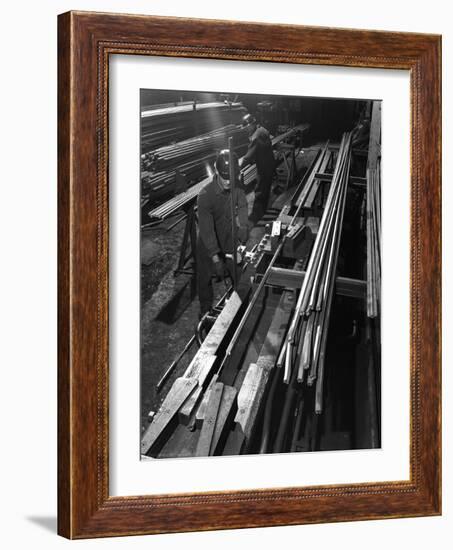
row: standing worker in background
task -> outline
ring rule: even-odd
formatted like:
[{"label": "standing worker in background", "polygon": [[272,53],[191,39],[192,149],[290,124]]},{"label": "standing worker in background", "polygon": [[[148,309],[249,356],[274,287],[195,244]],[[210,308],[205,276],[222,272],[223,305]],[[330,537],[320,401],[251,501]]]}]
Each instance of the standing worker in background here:
[{"label": "standing worker in background", "polygon": [[[215,275],[218,281],[224,279],[230,271],[228,265],[232,261],[226,259],[226,254],[231,254],[236,257],[236,251],[233,255],[231,192],[229,149],[220,151],[215,163],[215,173],[210,181],[200,192],[197,198],[198,224],[199,229],[197,243],[197,274],[198,292],[200,303],[200,317],[209,311],[213,304],[213,297],[212,276]],[[238,225],[237,234],[238,241],[243,244],[248,240],[248,212],[246,198],[243,190],[235,187],[233,197]],[[237,155],[233,153],[233,158],[236,165],[234,173],[239,175],[239,164]]]},{"label": "standing worker in background", "polygon": [[240,167],[243,168],[249,164],[256,163],[257,171],[257,183],[255,189],[255,198],[252,211],[250,217],[250,222],[254,225],[259,221],[267,210],[271,187],[275,169],[275,161],[271,139],[269,133],[263,126],[259,126],[255,118],[252,115],[248,114],[243,117],[243,125],[247,127],[249,134],[250,142],[248,150],[245,156],[240,160]]}]

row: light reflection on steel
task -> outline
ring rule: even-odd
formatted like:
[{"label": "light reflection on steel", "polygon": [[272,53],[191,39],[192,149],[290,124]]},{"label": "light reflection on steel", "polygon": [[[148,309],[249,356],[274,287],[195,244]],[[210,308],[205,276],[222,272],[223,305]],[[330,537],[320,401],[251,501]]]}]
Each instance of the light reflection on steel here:
[{"label": "light reflection on steel", "polygon": [[[351,149],[351,133],[344,133],[340,146],[329,192],[314,245],[311,254],[285,342],[285,369],[284,382],[289,383],[292,377],[293,368],[297,368],[297,376],[299,383],[304,379],[304,371],[308,372],[307,384],[312,385],[316,380],[315,403],[315,413],[322,413],[322,401],[326,344],[336,275],[336,271],[350,169]],[[294,354],[295,347],[302,350],[300,354]],[[299,338],[303,338],[302,345]]]}]

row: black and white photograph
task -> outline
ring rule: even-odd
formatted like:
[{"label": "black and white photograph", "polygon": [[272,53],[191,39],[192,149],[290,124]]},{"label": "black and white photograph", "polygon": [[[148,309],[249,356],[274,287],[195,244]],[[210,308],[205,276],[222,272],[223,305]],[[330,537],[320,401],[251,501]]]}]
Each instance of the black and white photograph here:
[{"label": "black and white photograph", "polygon": [[352,99],[220,92],[140,89],[140,206],[140,331],[141,459],[153,459],[375,449],[381,448],[381,117],[382,101],[374,98]]},{"label": "black and white photograph", "polygon": [[453,142],[453,29],[448,2],[358,4],[355,0],[291,3],[185,0],[5,2],[2,32],[2,208],[1,363],[6,376],[2,388],[2,546],[7,550],[101,550],[174,550],[176,544],[187,550],[278,550],[283,547],[316,550],[388,550],[402,544],[411,550],[452,550],[453,511],[453,407],[452,340],[453,310],[453,162],[448,152]]}]

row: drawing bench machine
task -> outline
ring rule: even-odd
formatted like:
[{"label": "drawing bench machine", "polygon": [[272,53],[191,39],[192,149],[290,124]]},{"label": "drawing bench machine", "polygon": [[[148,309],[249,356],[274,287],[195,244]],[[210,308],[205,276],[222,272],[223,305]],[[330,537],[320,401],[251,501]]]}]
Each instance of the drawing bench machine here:
[{"label": "drawing bench machine", "polygon": [[[333,448],[351,448],[351,435],[335,429],[331,396],[326,402],[325,394],[329,328],[335,313],[336,296],[352,297],[366,313],[368,283],[364,280],[338,276],[337,265],[346,203],[351,181],[350,171],[352,150],[351,134],[345,133],[340,147],[321,147],[292,197],[285,203],[276,220],[267,226],[265,234],[255,249],[241,252],[244,257],[243,272],[234,289],[227,293],[215,321],[185,372],[174,380],[160,408],[142,435],[141,450],[143,458],[221,455],[315,450]],[[318,424],[320,416],[324,416],[322,432]]]}]

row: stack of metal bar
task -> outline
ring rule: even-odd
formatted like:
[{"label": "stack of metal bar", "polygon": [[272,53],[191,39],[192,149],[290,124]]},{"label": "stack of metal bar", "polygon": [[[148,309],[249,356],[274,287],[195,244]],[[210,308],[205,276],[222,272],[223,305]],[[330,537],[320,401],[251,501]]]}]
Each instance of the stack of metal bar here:
[{"label": "stack of metal bar", "polygon": [[142,154],[170,143],[183,140],[204,133],[227,124],[239,124],[246,113],[246,109],[238,102],[231,103],[225,102],[210,102],[204,103],[191,102],[157,108],[147,108],[141,112],[141,122],[142,136],[141,140]]},{"label": "stack of metal bar", "polygon": [[236,151],[240,154],[245,152],[248,142],[248,134],[245,128],[232,124],[211,131],[199,136],[157,149],[142,155],[142,199],[154,202],[165,195],[172,193],[176,190],[179,174],[184,182],[185,186],[189,186],[208,175],[219,150],[226,147],[229,137],[233,137]]},{"label": "stack of metal bar", "polygon": [[[186,181],[189,185],[208,175],[208,167],[212,164],[219,149],[226,147],[229,137],[233,137],[236,151],[240,154],[244,152],[248,141],[247,130],[234,124],[230,124],[195,137],[169,145],[164,146],[142,154],[142,186],[144,200],[157,200],[163,195],[172,191],[177,178],[177,172],[184,175]],[[308,129],[309,124],[301,124],[271,139],[273,147],[297,134]],[[247,166],[242,172],[243,186],[249,186],[257,177],[256,164]]]},{"label": "stack of metal bar", "polygon": [[201,190],[208,182],[212,178],[207,177],[184,192],[177,195],[176,196],[150,211],[148,215],[152,224],[154,221],[154,223],[163,221],[174,214],[181,209],[195,200]]},{"label": "stack of metal bar", "polygon": [[142,164],[144,169],[156,171],[169,169],[179,165],[188,158],[199,157],[209,151],[214,151],[226,147],[228,142],[228,137],[233,137],[235,146],[247,143],[248,135],[246,129],[233,124],[222,127],[192,138],[169,145],[164,146],[142,155]]},{"label": "stack of metal bar", "polygon": [[281,354],[284,371],[284,380],[287,384],[296,377],[299,382],[306,380],[307,385],[311,385],[316,381],[315,413],[321,414],[322,410],[324,367],[327,339],[341,233],[349,175],[351,155],[351,133],[345,133],[342,139],[330,188],[318,231],[309,260],[305,275]]},{"label": "stack of metal bar", "polygon": [[189,186],[201,178],[207,176],[219,150],[226,147],[229,137],[233,137],[236,150],[240,153],[246,150],[248,139],[248,135],[245,129],[236,125],[229,125],[187,140],[163,147],[142,155],[142,182],[143,196],[154,201],[163,195],[171,193],[174,189],[179,173],[184,179],[185,184]]},{"label": "stack of metal bar", "polygon": [[380,295],[381,281],[381,191],[380,178],[380,164],[377,162],[377,168],[367,168],[367,198],[366,202],[367,214],[367,227],[366,231],[367,235],[367,313],[368,317],[373,318],[377,317],[379,313],[380,303],[381,299]]},{"label": "stack of metal bar", "polygon": [[207,177],[210,173],[210,167],[216,154],[211,154],[187,161],[172,170],[166,171],[152,172],[142,171],[142,202],[147,202],[151,200],[153,204],[176,190],[178,186],[178,176],[180,176],[184,182],[184,186],[188,186],[202,178]]},{"label": "stack of metal bar", "polygon": [[[204,178],[188,189],[178,194],[151,210],[148,214],[151,223],[156,223],[164,220],[189,204],[195,200],[199,192],[205,184],[209,182],[211,177],[209,163],[215,158],[216,153],[190,161],[178,166],[177,170],[167,172],[165,171],[153,174],[153,190],[154,194],[163,187],[176,183],[177,171],[182,173],[189,174],[192,181],[196,181],[194,164],[199,168],[198,178]],[[277,136],[272,139],[273,146],[302,132],[309,128],[309,124],[303,124],[292,128],[283,134]],[[244,186],[249,185],[257,176],[256,164],[245,167],[241,172],[241,178]],[[242,127],[236,135],[237,141],[239,135],[243,139],[244,131]],[[243,143],[236,141],[237,146],[235,149],[240,151]],[[149,198],[150,192],[144,196]],[[147,173],[142,177],[142,182]],[[186,182],[190,178],[186,177]],[[233,138],[235,133],[233,130]]]}]

